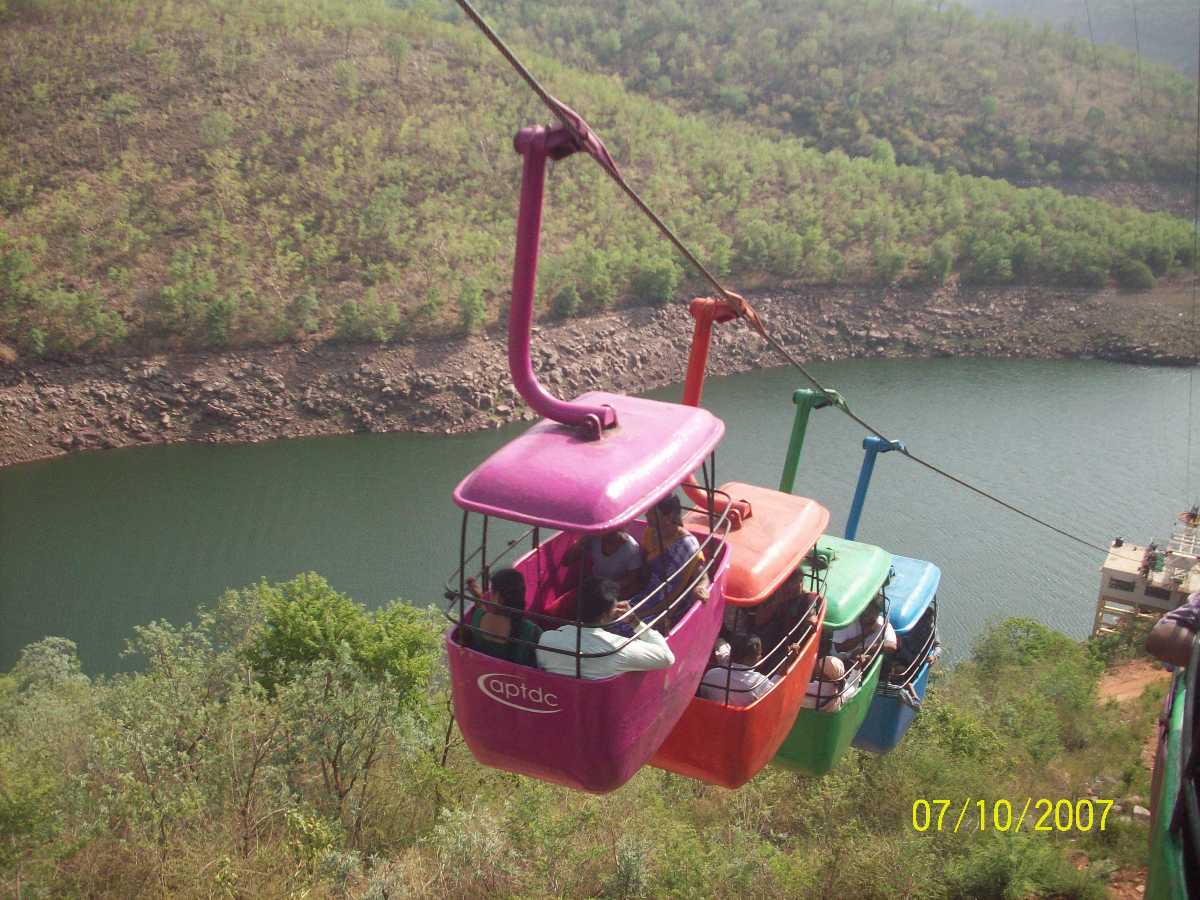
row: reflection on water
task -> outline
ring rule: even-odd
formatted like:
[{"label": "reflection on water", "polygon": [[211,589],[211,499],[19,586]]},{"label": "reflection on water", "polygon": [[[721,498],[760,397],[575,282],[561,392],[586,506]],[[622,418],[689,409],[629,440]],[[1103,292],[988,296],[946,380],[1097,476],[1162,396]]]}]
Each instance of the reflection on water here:
[{"label": "reflection on water", "polygon": [[[466,436],[362,435],[244,446],[150,447],[85,455],[0,470],[0,668],[10,667],[20,647],[50,633],[74,638],[88,671],[110,671],[126,665],[117,655],[135,625],[159,618],[182,623],[227,588],[315,569],[342,591],[373,606],[396,597],[418,604],[437,602],[444,578],[455,568],[460,517],[449,496],[458,479],[524,425]],[[1188,372],[1087,362],[934,360],[848,362],[813,366],[818,377],[845,393],[854,410],[920,455],[1099,545],[1119,533],[1139,541],[1166,534],[1175,513],[1192,503],[1186,472]],[[1081,638],[1090,626],[1101,558],[892,454],[879,457],[858,537],[903,555],[933,560],[943,569],[940,622],[949,659],[962,658],[986,621],[1026,614]],[[728,425],[718,456],[718,481],[738,480],[777,486],[790,430],[795,373],[779,369],[709,381],[703,399]],[[813,413],[796,489],[831,507],[831,531],[840,535],[861,459],[861,430],[833,409]],[[651,396],[679,399],[675,388]]]}]

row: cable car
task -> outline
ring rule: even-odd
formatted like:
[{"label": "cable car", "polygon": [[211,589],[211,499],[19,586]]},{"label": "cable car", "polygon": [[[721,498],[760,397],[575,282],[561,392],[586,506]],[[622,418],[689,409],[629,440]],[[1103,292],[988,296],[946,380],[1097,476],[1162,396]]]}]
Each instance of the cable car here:
[{"label": "cable car", "polygon": [[845,660],[842,678],[826,682],[818,677],[838,652],[834,644],[838,631],[853,628],[869,611],[887,620],[888,610],[884,586],[891,570],[891,555],[881,548],[826,535],[817,542],[815,551],[805,563],[805,568],[826,568],[825,596],[827,605],[814,679],[794,724],[772,762],[808,775],[819,776],[832,770],[857,733],[871,707],[883,663],[884,628],[876,628],[853,659]]},{"label": "cable car", "polygon": [[897,746],[915,718],[925,697],[930,669],[939,652],[936,627],[937,604],[936,596],[941,574],[939,568],[932,563],[900,556],[892,556],[892,575],[885,588],[889,602],[889,620],[899,639],[899,651],[886,657],[877,690],[865,720],[853,742],[855,747],[877,753],[886,753]]},{"label": "cable car", "polygon": [[1152,781],[1150,854],[1145,893],[1146,900],[1181,900],[1200,894],[1200,795],[1197,775],[1200,759],[1196,749],[1200,746],[1200,719],[1196,712],[1197,689],[1200,676],[1200,638],[1195,638],[1188,666],[1175,672],[1159,722],[1159,737]]},{"label": "cable car", "polygon": [[[940,570],[932,563],[893,555],[886,592],[889,603],[888,620],[901,642],[898,651],[885,659],[876,695],[860,730],[853,740],[854,746],[877,753],[885,753],[897,746],[911,725],[925,697],[930,667],[940,651],[936,627],[936,594],[940,581]],[[834,391],[831,397],[806,388],[794,392],[793,401],[797,408],[781,481],[781,490],[790,491],[793,484],[811,410],[843,401]],[[877,455],[905,449],[903,443],[869,435],[863,441],[864,455],[847,519],[845,538],[852,541],[856,536]]]},{"label": "cable car", "polygon": [[[543,420],[490,456],[457,486],[453,499],[463,510],[457,585],[447,586],[449,628],[446,639],[454,713],[468,748],[480,763],[588,791],[606,793],[625,783],[649,759],[675,725],[698,686],[724,615],[723,586],[730,556],[722,540],[729,517],[716,518],[715,449],[724,431],[724,423],[703,409],[595,391],[566,402],[547,394],[531,369],[530,342],[546,160],[563,159],[581,148],[564,128],[534,127],[519,131],[513,145],[524,158],[508,335],[508,364],[517,391]],[[645,524],[639,518],[698,469],[703,470],[708,514],[699,550],[656,589],[666,595],[701,553],[710,583],[707,602],[691,602],[699,574],[673,596],[643,598],[656,613],[645,626],[624,621],[631,634],[609,652],[584,652],[581,647],[583,562],[567,563],[567,551],[577,538],[624,528],[637,538]],[[522,614],[544,627],[575,626],[575,651],[542,647],[535,652],[561,653],[574,661],[575,675],[556,674],[476,650],[468,604],[468,568],[474,566],[486,592],[490,573],[523,545],[527,537],[531,548],[511,563],[528,585]],[[584,678],[584,661],[614,654],[653,625],[659,625],[675,660],[669,668]],[[496,520],[529,526],[523,534],[505,542],[495,559],[488,555],[489,525]],[[481,516],[480,546],[467,553],[472,514]],[[507,645],[530,644],[518,636],[510,636]],[[542,541],[543,528],[559,532]]]},{"label": "cable car", "polygon": [[[487,559],[486,541],[491,518],[528,524],[531,549],[512,564],[529,584],[525,614],[546,629],[566,624],[583,627],[574,599],[581,579],[582,564],[566,565],[563,556],[579,535],[598,535],[621,527],[640,537],[640,517],[710,454],[723,432],[723,424],[705,411],[654,401],[596,392],[579,397],[580,402],[609,404],[617,413],[621,427],[597,440],[582,440],[576,430],[548,420],[540,423],[492,455],[456,488],[453,499],[464,510],[458,590],[450,590],[452,627],[446,639],[455,717],[469,749],[480,763],[597,793],[619,788],[650,758],[677,722],[696,690],[722,622],[728,551],[720,539],[721,523],[713,522],[699,538],[711,584],[708,601],[684,610],[689,591],[673,602],[663,614],[684,613],[666,638],[676,660],[668,670],[626,673],[595,680],[551,673],[494,657],[467,646],[468,614],[465,572],[474,561],[483,580],[519,542],[508,542],[497,559]],[[470,553],[466,542],[471,514],[483,515],[480,548]],[[577,651],[573,656],[578,673],[581,660],[596,655]],[[543,527],[561,532],[542,542]]]},{"label": "cable car", "polygon": [[[777,636],[763,654],[767,664],[762,674],[779,681],[762,696],[747,704],[733,693],[727,683],[723,699],[693,698],[679,722],[650,762],[658,767],[727,788],[739,788],[771,760],[792,726],[810,680],[817,655],[818,637],[826,608],[814,573],[807,578],[808,599],[784,626],[774,629]],[[747,484],[728,483],[720,491],[749,503],[754,512],[726,535],[731,561],[724,588],[725,603],[734,610],[733,617],[752,616],[785,583],[807,555],[830,517],[827,509],[814,501]],[[688,524],[700,532],[699,512],[689,513]],[[799,643],[800,652],[789,657],[786,647]],[[729,662],[722,667],[729,673]]]},{"label": "cable car", "polygon": [[[651,761],[655,766],[713,784],[735,789],[748,781],[771,759],[790,729],[801,704],[815,664],[820,625],[824,617],[824,598],[819,594],[821,573],[813,570],[805,585],[808,597],[796,609],[768,604],[776,616],[790,615],[790,621],[772,625],[773,645],[765,648],[762,674],[777,682],[762,696],[749,702],[730,686],[730,663],[720,666],[727,674],[724,695],[720,700],[696,697]],[[748,625],[757,613],[765,612],[764,604],[791,579],[829,522],[829,510],[813,500],[739,482],[722,484],[719,495],[727,499],[732,524],[724,539],[730,551],[730,567],[723,587],[728,619],[735,630]],[[691,406],[699,405],[712,322],[731,318],[733,313],[717,301],[706,298],[693,301],[689,309],[696,321],[683,402]],[[698,535],[706,529],[706,513],[691,512],[685,523]],[[688,493],[703,508],[706,499],[694,486]],[[789,657],[786,648],[799,643],[799,653]]]}]

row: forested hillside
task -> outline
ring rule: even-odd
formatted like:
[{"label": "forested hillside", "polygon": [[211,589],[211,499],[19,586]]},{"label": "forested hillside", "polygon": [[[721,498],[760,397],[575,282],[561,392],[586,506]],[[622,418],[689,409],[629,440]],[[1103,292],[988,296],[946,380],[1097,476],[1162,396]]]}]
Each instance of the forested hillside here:
[{"label": "forested hillside", "polygon": [[[306,339],[379,340],[481,327],[493,321],[507,294],[519,175],[511,134],[548,115],[473,31],[375,0],[198,0],[188,3],[9,0],[0,35],[0,356],[209,347]],[[724,116],[675,114],[604,76],[583,74],[533,55],[529,59],[558,94],[588,114],[636,185],[718,272],[730,272],[741,286],[825,283],[977,281],[1142,286],[1191,261],[1193,241],[1188,223],[1043,190],[1017,190],[1007,183],[898,166],[888,142],[875,140],[867,160],[820,152]],[[543,311],[568,315],[621,301],[666,302],[686,275],[675,257],[590,161],[579,157],[556,167],[551,176],[541,288]]]},{"label": "forested hillside", "polygon": [[988,12],[1007,17],[1028,19],[1036,23],[1047,22],[1059,29],[1098,43],[1114,43],[1130,51],[1140,52],[1143,58],[1166,63],[1194,76],[1197,70],[1197,40],[1200,35],[1200,6],[1192,0],[1089,0],[1088,4],[1075,0],[964,0],[964,5],[978,12]]},{"label": "forested hillside", "polygon": [[903,163],[929,163],[939,169],[1026,179],[1140,177],[1187,179],[1193,170],[1195,105],[1193,82],[1176,71],[1143,61],[1140,70],[1133,54],[1111,47],[1092,48],[1087,40],[1023,21],[982,21],[960,4],[911,0],[673,0],[651,3],[607,2],[582,6],[569,0],[495,0],[482,6],[532,46],[544,47],[579,67],[619,73],[630,88],[670,100],[680,109],[719,111],[805,138],[811,145],[866,157],[884,139]]},{"label": "forested hillside", "polygon": [[[1105,898],[1105,881],[1145,859],[1146,825],[1129,814],[1148,794],[1149,775],[1137,758],[1156,714],[1154,697],[1124,708],[1096,700],[1099,654],[1030,620],[1008,620],[982,635],[972,660],[936,680],[901,748],[882,758],[852,751],[823,779],[807,779],[771,766],[735,793],[648,768],[610,796],[591,796],[478,766],[448,723],[441,635],[445,620],[398,603],[369,613],[311,573],[280,585],[261,584],[228,593],[193,625],[152,624],[136,629],[129,646],[141,672],[91,679],[83,674],[72,642],[52,637],[26,647],[11,673],[0,673],[0,894],[13,897],[341,898],[550,897],[887,898]],[[1021,812],[1026,797],[1071,808],[1089,807],[1087,830],[1057,831],[1051,819]],[[925,820],[913,812],[922,800],[936,811]],[[953,804],[942,823],[938,800]]]}]

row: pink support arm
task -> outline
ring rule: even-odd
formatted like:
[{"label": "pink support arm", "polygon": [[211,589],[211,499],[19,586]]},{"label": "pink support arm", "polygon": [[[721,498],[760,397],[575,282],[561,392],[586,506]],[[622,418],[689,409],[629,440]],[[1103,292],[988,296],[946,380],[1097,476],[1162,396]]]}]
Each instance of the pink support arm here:
[{"label": "pink support arm", "polygon": [[561,127],[549,128],[533,126],[519,130],[514,141],[515,150],[524,157],[523,174],[510,308],[508,353],[510,369],[515,387],[532,409],[541,416],[564,424],[587,427],[593,436],[599,438],[603,430],[617,425],[616,412],[611,406],[562,401],[549,394],[538,381],[533,371],[530,356],[530,330],[532,322],[542,215],[546,158],[562,159],[580,149],[568,131]]}]

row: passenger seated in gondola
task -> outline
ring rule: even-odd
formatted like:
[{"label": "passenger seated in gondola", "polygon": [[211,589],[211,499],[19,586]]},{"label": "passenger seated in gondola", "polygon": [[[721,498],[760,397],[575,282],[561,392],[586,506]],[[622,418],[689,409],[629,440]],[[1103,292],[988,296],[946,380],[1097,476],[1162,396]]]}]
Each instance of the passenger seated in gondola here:
[{"label": "passenger seated in gondola", "polygon": [[[731,642],[730,661],[729,666],[718,664],[710,667],[702,678],[698,693],[700,697],[725,703],[731,706],[749,706],[767,693],[783,676],[783,666],[775,675],[768,677],[754,668],[762,661],[763,647],[761,640],[756,635],[734,635]],[[794,645],[788,650],[797,655],[800,650],[799,645]]]},{"label": "passenger seated in gondola", "polygon": [[[673,603],[696,581],[692,594],[696,599],[706,603],[709,595],[709,577],[703,569],[704,557],[697,539],[683,526],[681,502],[675,494],[669,494],[648,511],[647,524],[641,540],[647,575],[645,587],[630,601],[643,619],[651,619]],[[683,616],[690,604],[682,604],[657,624],[659,630],[666,632]]]},{"label": "passenger seated in gondola", "polygon": [[838,656],[830,654],[820,658],[806,692],[802,705],[805,708],[831,712],[836,711],[856,693],[861,681],[861,672],[857,670],[852,671],[847,679],[847,667]]},{"label": "passenger seated in gondola", "polygon": [[882,652],[893,652],[898,648],[899,642],[894,629],[887,623],[878,607],[872,602],[858,618],[845,627],[832,632],[827,652],[819,659],[817,668],[806,692],[803,706],[829,712],[835,711],[854,697],[861,685],[865,667],[871,663],[868,653],[882,634]]},{"label": "passenger seated in gondola", "polygon": [[526,587],[523,575],[514,569],[506,568],[493,573],[490,580],[490,593],[486,596],[481,593],[474,578],[467,578],[467,588],[478,600],[468,614],[462,633],[462,644],[487,655],[536,668],[536,647],[543,631],[524,616]]},{"label": "passenger seated in gondola", "polygon": [[934,629],[934,610],[930,607],[922,616],[906,633],[902,639],[897,638],[899,646],[891,655],[888,661],[891,675],[902,673],[913,667],[918,661],[918,656],[924,654],[922,662],[934,663],[941,654],[941,647],[932,633]]},{"label": "passenger seated in gondola", "polygon": [[[576,676],[576,646],[581,654],[604,653],[609,655],[579,658],[579,678],[598,679],[626,672],[655,670],[667,668],[674,664],[675,658],[664,637],[649,627],[644,629],[636,616],[631,614],[629,603],[619,600],[619,589],[615,582],[588,577],[580,589],[579,612],[584,628],[568,625],[542,633],[537,652],[537,663],[548,672],[570,676]],[[605,626],[622,616],[642,633],[631,640],[607,630]]]},{"label": "passenger seated in gondola", "polygon": [[1189,595],[1183,604],[1162,616],[1152,629],[1146,641],[1146,648],[1149,653],[1168,664],[1182,668],[1189,664],[1192,645],[1200,628],[1200,591]]},{"label": "passenger seated in gondola", "polygon": [[761,639],[769,657],[774,649],[783,652],[779,645],[802,617],[807,613],[812,624],[816,624],[818,614],[814,605],[817,596],[805,590],[803,573],[798,567],[782,585],[775,590],[768,599],[753,610],[753,628]]},{"label": "passenger seated in gondola", "polygon": [[570,565],[583,558],[588,566],[587,572],[592,576],[616,582],[620,587],[622,597],[628,597],[636,591],[643,563],[641,549],[636,539],[620,528],[600,535],[583,536],[563,556],[563,564]]},{"label": "passenger seated in gondola", "polygon": [[872,602],[857,619],[845,627],[834,631],[831,636],[832,645],[835,652],[844,662],[849,662],[870,648],[878,638],[881,630],[883,631],[883,652],[893,652],[899,647],[899,640],[893,627],[885,619],[879,608]]}]

